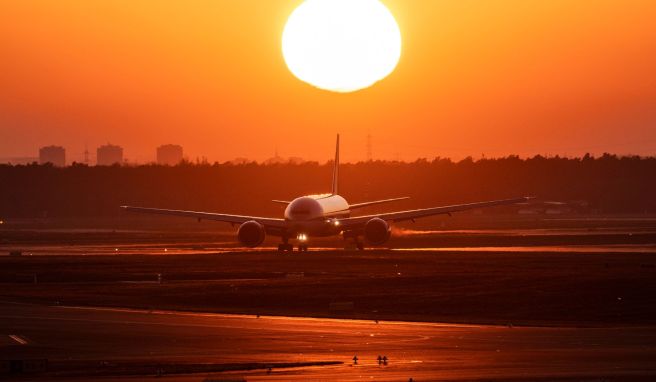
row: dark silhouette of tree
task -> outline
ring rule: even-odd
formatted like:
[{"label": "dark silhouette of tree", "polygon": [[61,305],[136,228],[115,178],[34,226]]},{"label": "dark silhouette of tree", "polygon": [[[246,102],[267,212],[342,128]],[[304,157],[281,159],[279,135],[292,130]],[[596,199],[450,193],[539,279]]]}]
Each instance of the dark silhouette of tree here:
[{"label": "dark silhouette of tree", "polygon": [[[0,165],[0,218],[21,217],[107,217],[121,214],[119,205],[127,204],[156,207],[278,216],[282,206],[271,203],[270,199],[289,199],[303,194],[328,192],[332,169],[330,164],[317,163],[260,165],[255,163],[236,164],[200,163],[183,162],[173,167],[155,165],[90,167],[79,162],[63,169],[47,165]],[[446,158],[422,159],[409,163],[394,161],[372,161],[341,165],[340,193],[353,202],[400,196],[413,197],[402,208],[409,208],[529,195],[535,195],[544,200],[568,201],[586,201],[592,210],[604,213],[633,213],[656,212],[656,158],[605,154],[597,158],[588,154],[581,158],[544,157],[540,156],[524,159],[515,156],[493,159],[488,158],[477,160],[469,158],[456,162]]]}]

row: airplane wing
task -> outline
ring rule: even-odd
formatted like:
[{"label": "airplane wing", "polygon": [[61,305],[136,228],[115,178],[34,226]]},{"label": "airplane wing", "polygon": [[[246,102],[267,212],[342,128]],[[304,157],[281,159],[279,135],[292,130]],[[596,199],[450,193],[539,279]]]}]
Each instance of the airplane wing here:
[{"label": "airplane wing", "polygon": [[465,204],[419,209],[370,215],[339,219],[340,225],[345,229],[354,229],[364,225],[372,218],[379,218],[388,221],[398,222],[436,215],[445,214],[480,208],[523,203],[530,201],[530,197],[491,201]]},{"label": "airplane wing", "polygon": [[120,207],[128,211],[135,212],[157,214],[196,218],[200,220],[210,220],[238,224],[248,221],[256,221],[263,225],[265,228],[274,229],[283,229],[287,227],[286,223],[284,219],[258,217],[250,216],[235,215],[203,212],[150,208],[126,206],[122,206]]},{"label": "airplane wing", "polygon": [[351,204],[349,205],[349,209],[353,210],[354,209],[380,204],[409,199],[409,197],[398,197],[400,198],[396,198],[381,200]]}]

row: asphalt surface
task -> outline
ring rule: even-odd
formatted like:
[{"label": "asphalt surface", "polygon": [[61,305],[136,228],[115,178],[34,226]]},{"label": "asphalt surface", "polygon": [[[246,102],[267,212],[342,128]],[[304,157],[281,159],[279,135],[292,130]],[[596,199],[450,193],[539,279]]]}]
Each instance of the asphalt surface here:
[{"label": "asphalt surface", "polygon": [[[181,381],[223,380],[242,377],[249,381],[331,380],[350,381],[372,380],[379,381],[419,381],[484,379],[489,380],[554,380],[558,379],[624,381],[640,377],[656,378],[656,327],[552,328],[464,325],[277,317],[265,317],[173,312],[30,305],[0,303],[0,348],[13,353],[47,357],[52,362],[112,362],[123,361],[166,364],[343,361],[341,365],[280,369],[225,373],[210,375],[206,373],[169,376],[164,380]],[[124,381],[143,380],[144,375],[104,378]],[[379,365],[377,355],[388,356],[388,365]],[[359,360],[356,366],[351,360],[356,354]]]}]

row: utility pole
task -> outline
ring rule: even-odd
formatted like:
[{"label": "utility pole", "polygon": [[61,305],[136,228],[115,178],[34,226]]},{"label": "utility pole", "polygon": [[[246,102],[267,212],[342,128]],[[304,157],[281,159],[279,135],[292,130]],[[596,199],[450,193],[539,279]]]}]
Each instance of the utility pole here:
[{"label": "utility pole", "polygon": [[88,146],[85,142],[84,160],[85,165],[89,166],[89,155]]}]

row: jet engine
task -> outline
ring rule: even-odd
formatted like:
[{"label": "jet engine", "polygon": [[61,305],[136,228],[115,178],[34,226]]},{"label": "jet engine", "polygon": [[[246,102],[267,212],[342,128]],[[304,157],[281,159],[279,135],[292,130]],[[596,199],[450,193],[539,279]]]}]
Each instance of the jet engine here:
[{"label": "jet engine", "polygon": [[239,227],[237,235],[239,242],[248,247],[255,247],[261,245],[265,238],[265,230],[263,226],[259,223],[255,221],[251,220],[243,223]]},{"label": "jet engine", "polygon": [[390,238],[391,234],[391,229],[389,225],[385,220],[378,218],[373,218],[365,224],[364,231],[364,236],[367,242],[372,245],[381,245],[385,243]]}]

